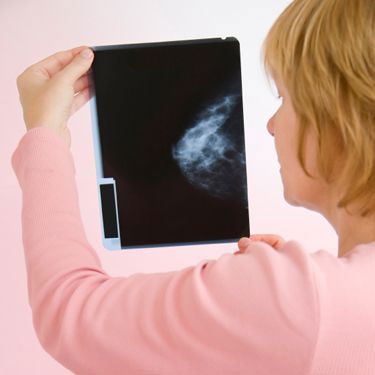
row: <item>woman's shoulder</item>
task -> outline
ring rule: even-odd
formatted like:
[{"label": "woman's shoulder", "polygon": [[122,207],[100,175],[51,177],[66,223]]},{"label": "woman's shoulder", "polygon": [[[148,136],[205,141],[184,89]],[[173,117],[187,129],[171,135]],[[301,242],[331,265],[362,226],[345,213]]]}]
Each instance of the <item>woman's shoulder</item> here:
[{"label": "woman's shoulder", "polygon": [[[363,303],[365,306],[369,301],[369,295],[375,295],[375,242],[371,242],[357,245],[343,256],[338,257],[325,250],[320,250],[311,254],[310,255],[314,272],[315,279],[321,298],[326,297],[326,302],[335,300],[338,305],[347,301],[352,301],[359,298],[362,302],[358,301],[359,304]],[[374,309],[375,307],[372,303],[370,308]]]},{"label": "woman's shoulder", "polygon": [[329,249],[321,249],[311,252],[300,242],[295,240],[291,240],[285,242],[279,250],[275,250],[269,245],[263,242],[257,242],[248,247],[246,253],[255,257],[262,261],[273,265],[274,272],[279,272],[283,268],[300,272],[309,277],[313,276],[317,283],[321,287],[331,280],[335,283],[346,283],[357,278],[360,280],[370,279],[375,286],[375,242],[366,243],[362,243],[355,246],[343,256],[339,257]]},{"label": "woman's shoulder", "polygon": [[327,250],[321,249],[315,252],[311,253],[312,259],[318,264],[329,266],[335,266],[342,267],[358,265],[362,263],[365,264],[370,264],[375,261],[375,241],[373,242],[365,243],[361,243],[356,245],[342,256],[337,256]]}]

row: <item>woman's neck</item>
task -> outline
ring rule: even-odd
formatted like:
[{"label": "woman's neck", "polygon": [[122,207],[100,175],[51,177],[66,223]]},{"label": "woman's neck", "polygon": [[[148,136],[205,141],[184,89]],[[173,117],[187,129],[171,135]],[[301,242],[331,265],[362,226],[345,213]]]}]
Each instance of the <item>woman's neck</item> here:
[{"label": "woman's neck", "polygon": [[328,219],[334,228],[338,236],[338,243],[339,247],[338,252],[338,257],[343,257],[357,245],[371,242],[375,242],[375,215],[368,217],[362,217],[358,215],[356,216],[348,214],[344,209],[337,209],[337,212]]}]

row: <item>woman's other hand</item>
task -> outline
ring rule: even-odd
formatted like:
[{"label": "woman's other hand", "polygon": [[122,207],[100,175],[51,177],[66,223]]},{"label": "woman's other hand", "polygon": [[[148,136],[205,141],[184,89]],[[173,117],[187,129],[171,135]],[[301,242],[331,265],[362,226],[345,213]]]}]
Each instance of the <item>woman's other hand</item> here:
[{"label": "woman's other hand", "polygon": [[[88,71],[92,63],[94,56],[93,50],[85,46],[81,46],[68,50],[58,52],[28,67],[22,74],[17,77],[17,86],[19,93],[19,97],[23,110],[23,116],[27,130],[40,126],[45,126],[51,128],[66,141],[69,147],[71,143],[70,133],[67,127],[67,122],[69,118],[91,98],[89,87]],[[80,53],[87,50],[90,54],[86,57]]]},{"label": "woman's other hand", "polygon": [[284,245],[285,241],[281,236],[273,234],[255,234],[257,235],[252,235],[248,238],[249,237],[243,237],[238,241],[238,245],[239,251],[238,251],[233,254],[237,254],[245,252],[246,249],[249,244],[253,241],[262,241],[268,244],[274,248],[274,249],[278,250]]}]

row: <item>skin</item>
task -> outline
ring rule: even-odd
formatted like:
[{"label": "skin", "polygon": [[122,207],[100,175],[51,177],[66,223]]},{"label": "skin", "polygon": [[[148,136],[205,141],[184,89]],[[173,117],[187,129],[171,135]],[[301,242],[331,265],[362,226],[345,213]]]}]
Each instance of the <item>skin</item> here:
[{"label": "skin", "polygon": [[[340,192],[335,186],[328,185],[318,174],[317,165],[315,161],[317,146],[315,135],[311,132],[307,135],[305,152],[306,156],[306,168],[317,179],[312,179],[305,174],[297,159],[297,137],[298,125],[290,96],[287,89],[281,80],[276,78],[275,81],[279,94],[283,99],[282,104],[268,122],[267,127],[268,132],[274,137],[276,151],[281,168],[280,172],[284,188],[284,198],[290,205],[303,207],[321,213],[333,227],[338,236],[339,249],[338,256],[342,257],[356,245],[375,241],[375,214],[368,218],[363,218],[358,215],[349,215],[344,208],[337,208]],[[356,206],[349,206],[350,211]]]},{"label": "skin", "polygon": [[[281,106],[268,122],[267,129],[274,138],[279,162],[281,167],[280,172],[284,188],[284,199],[293,206],[301,206],[321,213],[333,227],[338,235],[339,243],[339,257],[343,256],[357,244],[375,241],[375,215],[365,219],[358,216],[351,216],[342,209],[338,209],[336,205],[339,194],[332,186],[328,186],[321,178],[312,179],[305,175],[297,160],[297,132],[298,126],[295,113],[287,89],[280,80],[276,78],[275,82],[279,92],[283,99]],[[39,126],[48,127],[58,134],[70,148],[71,138],[67,123],[70,117],[86,103],[91,97],[88,77],[88,73],[94,58],[94,54],[86,58],[81,56],[80,52],[87,48],[92,52],[87,46],[81,46],[68,50],[58,52],[28,67],[17,79],[17,86],[19,93],[19,97],[23,110],[23,115],[27,131]],[[234,254],[245,252],[250,240],[267,242],[277,250],[281,249],[285,242],[282,237],[274,234],[255,234],[249,238],[243,237],[238,241],[239,251]],[[317,176],[315,160],[315,154],[316,144],[314,135],[310,133],[307,137],[306,150],[306,165],[308,170],[313,176]]]},{"label": "skin", "polygon": [[[90,99],[88,72],[93,61],[94,55],[92,51],[86,46],[81,46],[68,50],[58,52],[28,67],[21,75],[17,77],[17,86],[19,93],[19,97],[23,110],[23,114],[24,120],[27,130],[40,126],[48,127],[62,137],[70,148],[71,142],[70,133],[67,124],[68,119]],[[79,54],[84,50],[91,52],[91,55],[85,58]]]}]

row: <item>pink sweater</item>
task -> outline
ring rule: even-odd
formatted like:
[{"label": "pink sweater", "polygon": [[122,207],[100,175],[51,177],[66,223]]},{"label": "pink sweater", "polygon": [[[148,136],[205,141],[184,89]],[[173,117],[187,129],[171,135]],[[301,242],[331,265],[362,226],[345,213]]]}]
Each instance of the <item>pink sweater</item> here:
[{"label": "pink sweater", "polygon": [[136,273],[128,277],[112,277],[103,270],[98,256],[87,240],[80,214],[73,159],[69,147],[49,128],[39,127],[26,132],[12,156],[12,165],[22,190],[22,235],[27,269],[29,301],[36,333],[44,349],[61,364],[75,373],[85,375],[246,375],[299,375],[310,374],[375,375],[375,242],[356,246],[342,259],[322,250],[309,255],[297,241],[288,241],[279,252],[263,242],[252,243],[243,254],[224,254],[216,260],[206,260],[178,271],[151,273]]}]

